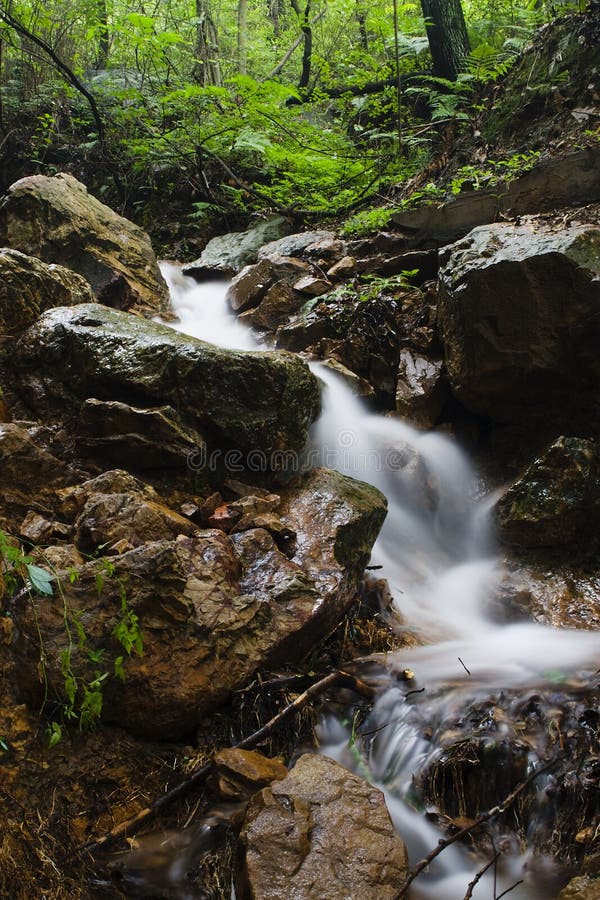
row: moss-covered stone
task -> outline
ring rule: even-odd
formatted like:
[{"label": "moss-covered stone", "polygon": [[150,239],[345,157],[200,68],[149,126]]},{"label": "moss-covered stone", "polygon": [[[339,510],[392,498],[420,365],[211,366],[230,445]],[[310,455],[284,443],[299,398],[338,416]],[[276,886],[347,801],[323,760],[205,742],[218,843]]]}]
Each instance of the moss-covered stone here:
[{"label": "moss-covered stone", "polygon": [[600,456],[595,442],[578,438],[561,437],[548,448],[543,455],[534,461],[517,481],[508,488],[495,507],[496,519],[503,542],[519,547],[532,547],[562,545],[570,543],[593,526],[600,510]]},{"label": "moss-covered stone", "polygon": [[[20,339],[16,356],[20,390],[27,401],[37,412],[62,414],[63,409],[75,417],[82,403],[90,398],[127,403],[140,408],[170,404],[178,413],[183,423],[194,427],[206,438],[209,454],[229,450],[240,451],[230,462],[239,472],[247,467],[249,453],[257,453],[261,471],[280,468],[275,451],[299,452],[305,444],[308,429],[319,408],[318,382],[303,362],[290,354],[263,352],[251,353],[222,350],[153,322],[94,303],[70,308],[57,308],[47,313]],[[209,456],[198,463],[201,467],[217,467],[219,459]]]}]

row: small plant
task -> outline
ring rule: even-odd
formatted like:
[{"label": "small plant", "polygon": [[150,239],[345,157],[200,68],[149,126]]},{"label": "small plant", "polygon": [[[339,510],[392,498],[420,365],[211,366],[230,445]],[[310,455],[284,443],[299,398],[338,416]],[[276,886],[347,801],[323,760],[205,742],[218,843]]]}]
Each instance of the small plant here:
[{"label": "small plant", "polygon": [[[98,720],[102,711],[104,686],[109,678],[115,677],[123,681],[127,678],[124,665],[126,657],[143,654],[143,637],[138,616],[128,605],[125,578],[117,578],[120,607],[119,617],[111,632],[123,651],[111,660],[108,648],[92,646],[85,627],[82,613],[69,608],[62,585],[56,574],[35,564],[32,556],[25,553],[17,540],[0,530],[0,599],[12,599],[20,593],[50,598],[55,596],[55,588],[62,601],[64,630],[66,645],[58,655],[57,663],[62,677],[64,696],[57,706],[58,717],[51,720],[46,733],[48,746],[53,747],[62,739],[64,721],[76,721],[80,729],[92,727]],[[102,593],[107,578],[115,578],[115,566],[110,560],[100,558],[95,576],[95,583],[98,594]],[[40,644],[40,666],[45,687],[43,706],[48,702],[47,659],[34,603],[33,613]],[[80,577],[77,569],[72,568],[66,571],[69,584],[74,584]],[[0,740],[0,749],[8,749],[4,742]],[[80,666],[74,665],[76,655]],[[87,670],[85,674],[78,672],[82,668]]]},{"label": "small plant", "polygon": [[46,596],[52,596],[54,576],[44,569],[34,564],[32,557],[24,554],[19,543],[0,530],[0,599],[14,595],[19,588],[33,589],[36,593]]},{"label": "small plant", "polygon": [[357,213],[345,221],[342,227],[342,235],[349,237],[362,237],[379,230],[384,229],[389,226],[391,217],[398,208],[380,207],[371,208]]},{"label": "small plant", "polygon": [[480,168],[470,165],[466,165],[457,170],[456,174],[451,182],[450,188],[452,195],[458,195],[466,184],[473,190],[479,190],[485,187],[490,187],[509,182],[531,170],[537,162],[540,156],[540,151],[527,151],[522,153],[517,153],[508,158],[497,160],[487,160],[484,166]]},{"label": "small plant", "polygon": [[[61,651],[59,659],[64,688],[65,700],[60,708],[62,719],[78,722],[80,729],[92,727],[99,719],[102,711],[104,685],[111,676],[126,681],[124,660],[133,654],[143,656],[143,637],[138,617],[128,605],[126,590],[126,579],[118,577],[117,582],[120,601],[120,616],[111,633],[125,652],[111,659],[106,647],[93,647],[85,628],[81,613],[69,610],[62,590],[65,631],[67,638],[67,647]],[[103,592],[107,578],[115,579],[115,566],[110,560],[103,558],[98,561],[98,567],[94,577],[98,597]],[[62,730],[59,722],[52,720],[48,734],[49,745],[53,747],[60,739]],[[74,659],[75,651],[91,670],[89,675],[76,674],[74,670]],[[69,580],[72,584],[78,577],[78,570],[69,570]],[[76,643],[72,639],[73,632],[76,636]]]},{"label": "small plant", "polygon": [[422,188],[413,192],[409,197],[402,201],[402,209],[415,208],[427,205],[434,205],[438,204],[446,199],[446,191],[433,182],[429,182]]},{"label": "small plant", "polygon": [[402,270],[398,275],[388,276],[364,275],[361,280],[367,284],[367,290],[360,295],[360,299],[364,301],[372,300],[379,296],[396,292],[412,288],[411,280],[418,274],[419,268],[408,270]]}]

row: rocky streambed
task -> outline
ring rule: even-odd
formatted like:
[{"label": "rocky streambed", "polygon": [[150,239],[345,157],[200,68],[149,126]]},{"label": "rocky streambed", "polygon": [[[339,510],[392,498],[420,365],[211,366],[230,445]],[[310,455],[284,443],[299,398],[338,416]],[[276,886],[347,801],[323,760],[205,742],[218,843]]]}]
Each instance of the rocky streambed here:
[{"label": "rocky streambed", "polygon": [[[148,317],[173,318],[166,305],[167,288],[145,235],[96,201],[73,178],[33,176],[14,185],[0,203],[0,316],[3,330],[0,510],[4,585],[1,643],[0,756],[5,827],[1,846],[0,893],[14,898],[111,896],[226,897],[234,879],[238,897],[400,897],[409,866],[434,846],[439,833],[463,828],[470,844],[428,888],[419,876],[410,890],[460,898],[477,871],[496,858],[488,873],[506,884],[524,879],[523,896],[557,896],[570,876],[591,880],[597,875],[599,614],[596,527],[600,505],[595,311],[600,295],[600,237],[592,207],[477,227],[441,250],[400,230],[351,244],[328,232],[231,237],[245,258],[211,247],[188,270],[200,279],[238,272],[226,294],[230,309],[264,341],[251,351],[226,350],[180,332]],[[342,667],[346,680],[325,692],[333,711],[320,727],[328,758],[313,753],[315,718],[308,714],[252,749],[229,750],[323,676]],[[162,814],[161,829],[135,826],[135,817],[207,761],[206,777]],[[524,785],[515,804],[486,830],[476,821],[548,762],[547,775]],[[488,500],[461,452],[439,432],[454,432],[482,463]],[[130,818],[128,849],[94,844]],[[183,331],[191,331],[184,308],[197,287],[177,277]],[[416,842],[402,808],[427,825]],[[490,882],[482,876],[475,896],[492,896]],[[365,568],[385,520],[370,563],[384,568],[365,577]],[[437,639],[445,649],[412,646]]]}]

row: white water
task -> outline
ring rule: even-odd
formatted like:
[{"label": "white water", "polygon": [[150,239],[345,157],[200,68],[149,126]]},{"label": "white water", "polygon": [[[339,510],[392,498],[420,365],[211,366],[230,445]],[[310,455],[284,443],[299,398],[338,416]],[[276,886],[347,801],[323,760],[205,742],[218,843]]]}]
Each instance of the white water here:
[{"label": "white water", "polygon": [[[390,668],[414,670],[418,687],[427,686],[427,715],[438,720],[449,705],[466,705],[486,688],[544,684],[544,672],[596,670],[600,656],[600,638],[592,632],[562,631],[531,624],[500,626],[487,619],[484,606],[500,574],[486,513],[490,500],[475,501],[477,482],[465,455],[448,439],[435,433],[422,433],[397,420],[373,414],[351,392],[342,379],[320,363],[309,364],[323,383],[323,413],[313,431],[311,460],[378,486],[388,498],[389,510],[384,528],[373,550],[372,562],[389,582],[402,626],[416,633],[425,645],[388,655]],[[391,688],[378,701],[372,720],[390,723],[373,740],[368,764],[370,778],[384,790],[392,817],[407,843],[413,865],[438,843],[439,832],[403,801],[413,777],[437,751],[420,736],[422,721],[415,720],[413,707],[398,688]],[[173,326],[188,334],[231,349],[263,349],[249,329],[241,325],[228,313],[225,300],[226,283],[198,283],[181,275],[176,266],[162,266],[170,288],[173,306],[181,320]],[[460,900],[480,863],[455,846],[444,851],[431,866],[427,876],[416,879],[410,896],[434,900]],[[325,722],[322,731],[323,751],[356,769],[356,759],[349,752],[349,733],[336,722]],[[522,878],[523,859],[503,856],[496,889],[499,893]],[[526,884],[510,893],[512,898],[548,898],[555,895]],[[472,895],[481,900],[493,896],[493,875],[482,878]],[[452,687],[440,690],[447,681]]]}]

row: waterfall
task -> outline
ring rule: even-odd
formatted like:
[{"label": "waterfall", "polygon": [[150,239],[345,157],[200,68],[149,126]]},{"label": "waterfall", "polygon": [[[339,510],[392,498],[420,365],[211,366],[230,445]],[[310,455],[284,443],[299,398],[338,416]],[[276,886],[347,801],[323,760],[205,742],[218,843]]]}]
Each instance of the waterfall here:
[{"label": "waterfall", "polygon": [[[420,432],[395,418],[374,414],[351,391],[342,378],[322,363],[309,363],[323,385],[323,410],[312,432],[311,460],[377,486],[388,497],[389,513],[371,557],[390,585],[398,620],[417,635],[422,645],[388,654],[387,666],[392,670],[412,669],[417,688],[426,687],[425,694],[408,699],[391,677],[389,689],[378,699],[370,719],[374,734],[369,753],[369,777],[384,791],[391,815],[407,844],[413,865],[438,843],[440,833],[407,803],[413,777],[441,750],[422,736],[424,720],[439,721],[448,709],[466,707],[473,699],[495,689],[544,685],[549,669],[565,673],[598,669],[600,639],[596,633],[555,629],[533,624],[496,625],[486,614],[486,603],[499,579],[500,566],[489,524],[489,498],[479,496],[478,482],[464,453],[449,439],[440,434]],[[195,337],[234,349],[263,349],[252,332],[229,315],[225,302],[226,283],[198,283],[181,275],[175,266],[163,265],[163,273],[170,287],[173,306],[180,319],[172,326]],[[410,896],[446,900],[460,900],[481,863],[456,846],[444,851],[430,867],[429,874],[416,880]],[[322,751],[356,769],[348,730],[337,721],[326,719],[321,728]],[[491,897],[491,878],[498,878],[496,890],[507,889],[522,877],[523,858],[503,854],[499,872],[483,877],[474,890],[474,898]],[[525,884],[510,892],[513,898],[549,898],[548,888]]]}]

